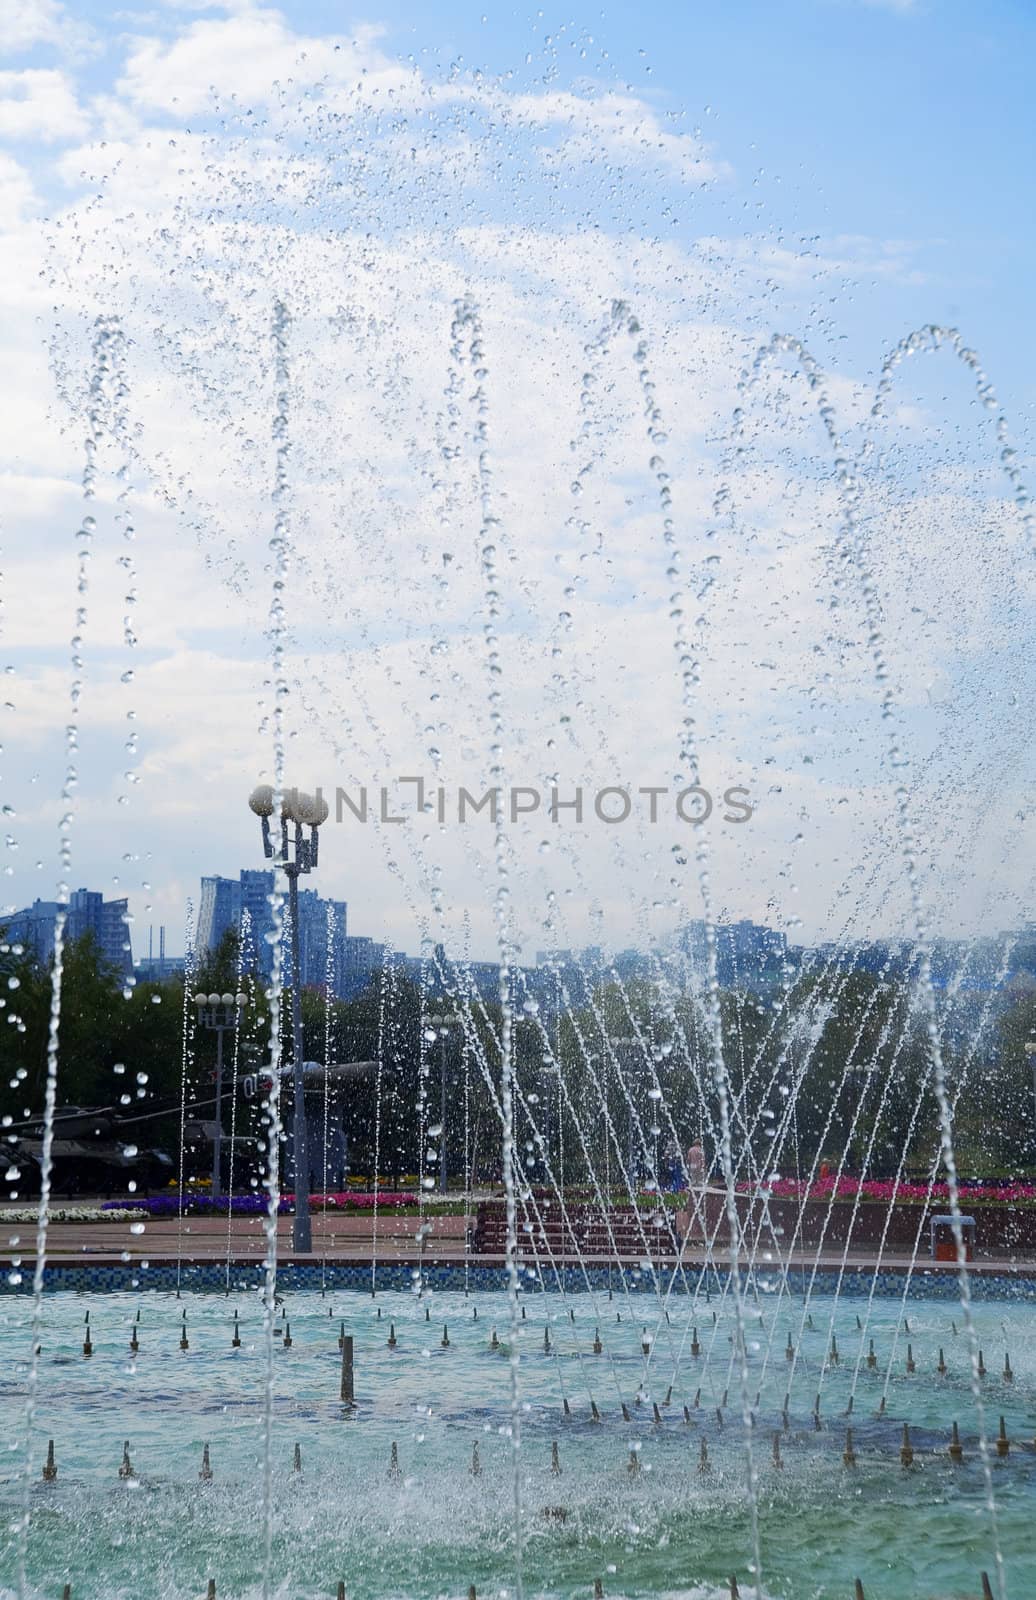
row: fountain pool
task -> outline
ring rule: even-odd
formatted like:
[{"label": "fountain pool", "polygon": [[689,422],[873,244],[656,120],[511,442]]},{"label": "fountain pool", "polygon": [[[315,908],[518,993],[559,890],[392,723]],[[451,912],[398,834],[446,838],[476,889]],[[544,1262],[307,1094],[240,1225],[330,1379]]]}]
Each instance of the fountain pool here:
[{"label": "fountain pool", "polygon": [[[291,1600],[333,1596],[341,1579],[349,1597],[514,1592],[514,1532],[510,1494],[509,1375],[506,1296],[431,1292],[290,1292],[278,1308],[273,1405],[273,1593]],[[221,1598],[259,1593],[264,1350],[261,1301],[246,1289],[225,1294],[51,1294],[45,1302],[28,1549],[29,1593],[89,1595],[156,1597],[203,1594],[211,1577]],[[911,1297],[904,1330],[899,1299],[874,1299],[813,1293],[797,1352],[787,1427],[781,1415],[789,1374],[785,1340],[797,1337],[804,1302],[763,1283],[745,1302],[765,1595],[788,1600],[849,1600],[858,1574],[868,1600],[951,1600],[980,1593],[980,1571],[992,1564],[967,1350],[954,1301]],[[731,1573],[750,1595],[744,1433],[731,1372],[734,1316],[719,1287],[706,1298],[548,1294],[524,1295],[520,1339],[525,1588],[530,1594],[591,1594],[599,1577],[606,1595],[728,1595]],[[1018,1594],[1036,1577],[1028,1530],[1036,1503],[1036,1454],[1033,1447],[1036,1352],[1025,1336],[1029,1307],[981,1300],[973,1312],[988,1371],[981,1383],[993,1433],[1002,1412],[1011,1452],[993,1463],[999,1521]],[[8,1438],[23,1407],[30,1300],[7,1296],[0,1325]],[[21,1456],[12,1454],[2,1485],[8,1541],[22,1508]],[[341,1325],[354,1337],[356,1408],[339,1403]],[[853,1388],[853,1466],[844,1465],[847,1405]],[[904,1420],[916,1455],[909,1471],[899,1463]],[[58,1478],[47,1484],[40,1475],[52,1437]],[[954,1465],[947,1451],[956,1419],[965,1459]],[[118,1477],[126,1441],[134,1476]],[[198,1478],[208,1443],[213,1480]],[[87,1312],[93,1355],[82,1355]],[[128,1347],[137,1313],[139,1353]],[[832,1330],[840,1360],[827,1362]],[[231,1347],[237,1310],[242,1346]],[[1001,1377],[1008,1352],[1014,1381]]]}]

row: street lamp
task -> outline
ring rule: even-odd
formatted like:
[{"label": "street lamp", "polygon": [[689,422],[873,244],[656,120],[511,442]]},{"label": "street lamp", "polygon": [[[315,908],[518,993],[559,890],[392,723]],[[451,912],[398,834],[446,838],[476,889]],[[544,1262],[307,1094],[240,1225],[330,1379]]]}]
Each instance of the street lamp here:
[{"label": "street lamp", "polygon": [[328,806],[321,796],[314,797],[293,789],[283,791],[280,808],[280,838],[275,840],[271,827],[275,795],[272,786],[262,784],[253,791],[248,801],[252,811],[260,818],[264,853],[288,878],[291,927],[293,1068],[293,1150],[295,1173],[295,1210],[292,1242],[296,1253],[310,1253],[312,1246],[309,1194],[310,1180],[304,1095],[300,946],[298,904],[298,877],[315,869],[318,859],[318,828],[328,817]]},{"label": "street lamp", "polygon": [[1024,1051],[1030,1063],[1033,1079],[1034,1114],[1036,1111],[1036,1041],[1030,1040],[1024,1044]]},{"label": "street lamp", "polygon": [[[536,1120],[530,1115],[534,1137],[532,1144],[533,1149],[538,1151],[538,1158],[543,1170],[543,1181],[549,1181],[552,1129],[549,1070],[552,1064],[549,1052],[545,1046],[540,1048],[540,1069],[536,1079],[538,1087],[525,1096],[530,1106],[542,1107],[542,1127],[536,1127]],[[542,1025],[537,1014],[537,1010],[514,1018],[513,1027],[515,1042],[515,1070],[516,1078],[521,1061],[520,1041],[522,1037],[518,1031],[523,1025],[541,1031]],[[536,1158],[531,1156],[525,1166],[531,1168]],[[534,1034],[531,1048],[536,1049],[536,1039]]]},{"label": "street lamp", "polygon": [[225,1033],[239,1026],[247,1002],[244,994],[209,994],[199,993],[194,996],[199,1025],[215,1032],[217,1037],[217,1056],[215,1090],[215,1123],[213,1143],[212,1197],[218,1197],[221,1191],[222,1127],[223,1039]]},{"label": "street lamp", "polygon": [[[636,1036],[609,1036],[609,1043],[615,1051],[622,1051],[626,1058],[627,1072],[624,1087],[624,1097],[627,1101],[627,1124],[629,1177],[631,1185],[636,1186],[636,1170],[638,1166],[637,1133],[633,1107],[633,1095],[630,1085],[630,1078],[636,1065],[636,1055],[642,1041]],[[621,1061],[619,1056],[615,1055],[616,1065],[621,1075]]]},{"label": "street lamp", "polygon": [[449,1029],[456,1026],[462,1026],[462,1020],[456,1016],[436,1013],[428,1016],[428,1024],[438,1032],[440,1041],[440,1114],[439,1177],[438,1186],[441,1194],[445,1194],[447,1189],[447,1155],[446,1132],[447,1089],[446,1068],[446,1047]]}]

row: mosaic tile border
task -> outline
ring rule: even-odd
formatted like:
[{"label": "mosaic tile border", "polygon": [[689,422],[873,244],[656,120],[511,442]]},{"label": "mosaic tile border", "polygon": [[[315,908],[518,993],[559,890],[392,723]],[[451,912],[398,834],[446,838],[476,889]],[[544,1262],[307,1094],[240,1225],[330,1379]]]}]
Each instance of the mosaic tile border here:
[{"label": "mosaic tile border", "polygon": [[[156,1264],[147,1268],[126,1264],[56,1264],[46,1269],[45,1292],[117,1293],[180,1289],[187,1292],[224,1291],[227,1268],[220,1262],[184,1263],[178,1275],[176,1264]],[[655,1294],[653,1274],[629,1268],[586,1267],[537,1268],[521,1266],[522,1294],[598,1291],[621,1289],[623,1274],[628,1291]],[[284,1290],[372,1290],[371,1266],[359,1264],[300,1264],[285,1262],[278,1269],[278,1286]],[[423,1268],[423,1284],[429,1290],[491,1292],[507,1289],[507,1272],[503,1266],[443,1264],[429,1263]],[[1036,1278],[1008,1273],[970,1275],[971,1297],[977,1301],[1036,1301]],[[842,1276],[841,1294],[866,1297],[872,1290],[882,1298],[899,1298],[903,1293],[904,1273],[890,1271],[877,1274],[854,1272]],[[956,1273],[921,1268],[911,1278],[908,1297],[957,1301],[959,1290]],[[413,1291],[417,1282],[417,1268],[408,1264],[378,1264],[373,1287],[385,1291]],[[717,1267],[704,1276],[692,1269],[672,1283],[672,1295],[724,1289],[728,1273]],[[31,1294],[33,1272],[27,1267],[20,1273],[0,1273],[0,1294]],[[231,1286],[237,1290],[257,1288],[262,1280],[262,1267],[236,1264],[231,1267]],[[757,1272],[744,1282],[763,1296],[776,1292],[781,1281],[774,1272]],[[820,1294],[835,1292],[839,1276],[833,1271],[817,1272],[812,1289]],[[792,1291],[804,1294],[811,1276],[808,1270],[795,1268],[787,1276]],[[663,1293],[669,1289],[669,1270],[658,1274]]]}]

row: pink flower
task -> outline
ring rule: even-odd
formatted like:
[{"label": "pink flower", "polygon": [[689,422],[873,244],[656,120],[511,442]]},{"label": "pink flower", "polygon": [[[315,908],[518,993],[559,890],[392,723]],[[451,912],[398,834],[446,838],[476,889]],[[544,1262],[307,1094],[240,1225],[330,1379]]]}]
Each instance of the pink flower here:
[{"label": "pink flower", "polygon": [[[889,1179],[859,1179],[848,1175],[827,1176],[810,1180],[776,1177],[760,1185],[742,1181],[737,1186],[742,1193],[756,1193],[759,1189],[776,1199],[843,1200],[875,1200],[890,1203],[901,1201],[933,1201],[944,1203],[949,1199],[949,1187],[945,1181],[924,1184],[903,1180],[897,1183]],[[1036,1199],[1036,1185],[1029,1183],[1010,1183],[996,1186],[964,1183],[959,1186],[958,1193],[961,1206],[978,1201],[1006,1204]]]}]

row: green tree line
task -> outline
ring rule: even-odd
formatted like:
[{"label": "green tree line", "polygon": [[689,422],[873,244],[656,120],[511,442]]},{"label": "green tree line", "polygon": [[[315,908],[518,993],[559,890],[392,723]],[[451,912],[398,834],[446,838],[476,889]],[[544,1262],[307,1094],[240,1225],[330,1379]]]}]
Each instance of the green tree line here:
[{"label": "green tree line", "polygon": [[[924,1177],[938,1149],[938,1114],[925,1031],[912,984],[857,970],[800,974],[787,991],[722,990],[718,999],[724,1059],[718,1063],[711,1021],[698,995],[643,980],[604,985],[554,1016],[515,1002],[516,1157],[530,1181],[622,1186],[671,1176],[676,1155],[697,1141],[713,1161],[719,1116],[718,1072],[729,1081],[732,1140],[742,1171],[807,1176],[823,1162],[856,1173],[892,1177],[905,1153],[907,1172]],[[381,1070],[350,1083],[342,1105],[353,1170],[373,1175],[376,1151],[381,1180],[398,1183],[422,1171],[434,1183],[443,1142],[449,1178],[500,1179],[500,1003],[436,998],[425,1009],[464,1011],[468,1025],[434,1033],[412,978],[389,967],[356,999],[330,1001],[314,989],[300,996],[306,1060],[381,1061]],[[212,1095],[216,1038],[196,1025],[192,1002],[185,1009],[182,979],[137,982],[129,996],[88,935],[65,949],[59,1039],[58,1105],[109,1108],[136,1117],[165,1106],[138,1139],[179,1154],[179,1099],[184,1085],[189,1103]],[[1036,1139],[1033,1072],[1024,1048],[1036,1029],[1036,996],[1025,988],[996,997],[994,1004],[945,1005],[943,1032],[946,1087],[954,1107],[955,1146],[963,1176],[1012,1176],[1033,1170]],[[50,970],[23,950],[0,949],[5,1022],[0,1024],[0,1110],[9,1129],[43,1111],[52,989]],[[248,1002],[238,1042],[238,1074],[260,1072],[270,1056],[270,1006],[262,979],[244,977]],[[236,992],[241,982],[239,945],[232,932],[192,975],[191,992]],[[261,1103],[239,1103],[239,1134],[264,1140]],[[190,1150],[188,1168],[204,1173],[212,1147]],[[290,1063],[289,1004],[285,996],[283,1063]]]}]

